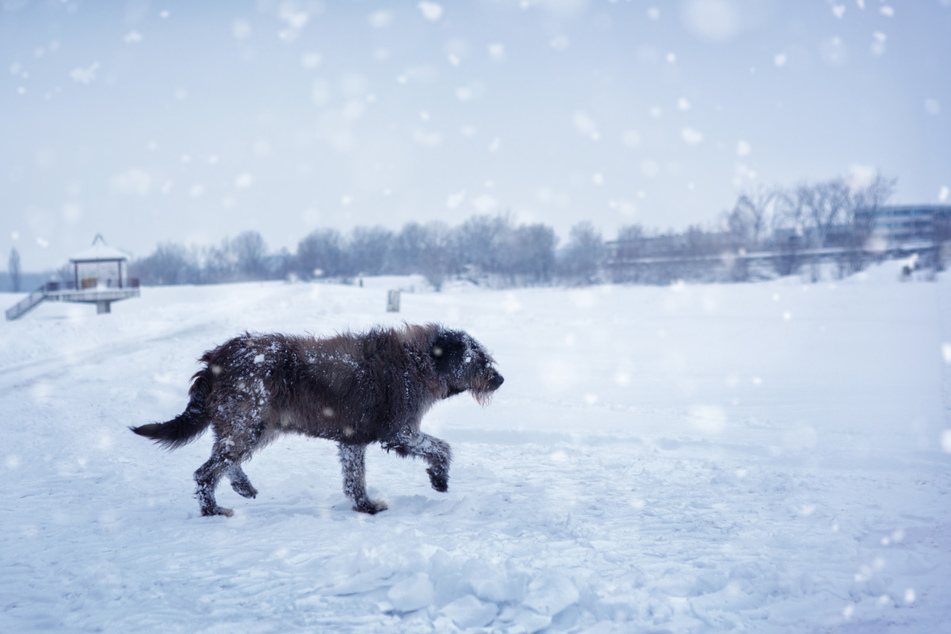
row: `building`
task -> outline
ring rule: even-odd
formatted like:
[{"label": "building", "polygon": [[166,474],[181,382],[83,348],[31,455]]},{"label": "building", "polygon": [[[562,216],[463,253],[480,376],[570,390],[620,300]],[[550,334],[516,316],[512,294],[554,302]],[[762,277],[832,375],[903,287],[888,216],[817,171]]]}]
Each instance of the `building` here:
[{"label": "building", "polygon": [[948,230],[951,225],[951,205],[888,205],[869,210],[856,210],[857,222],[866,223],[871,227],[871,237],[883,240],[890,246],[918,242],[941,242],[951,239]]},{"label": "building", "polygon": [[128,256],[117,249],[107,246],[101,235],[97,235],[90,248],[70,258],[73,271],[73,279],[60,282],[48,282],[31,293],[23,300],[6,311],[6,320],[18,319],[44,301],[62,301],[97,304],[97,314],[110,313],[112,302],[140,296],[138,279],[128,277]]}]

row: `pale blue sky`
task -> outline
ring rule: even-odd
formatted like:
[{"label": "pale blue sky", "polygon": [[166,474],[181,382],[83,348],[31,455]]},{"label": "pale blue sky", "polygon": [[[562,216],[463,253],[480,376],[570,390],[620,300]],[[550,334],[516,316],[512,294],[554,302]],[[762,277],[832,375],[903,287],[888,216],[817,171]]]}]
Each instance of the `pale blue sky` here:
[{"label": "pale blue sky", "polygon": [[27,271],[58,267],[101,232],[110,245],[144,257],[162,240],[211,245],[250,228],[260,231],[271,249],[295,250],[298,241],[314,228],[382,224],[395,230],[409,220],[457,223],[475,213],[511,212],[522,222],[546,222],[565,240],[570,225],[589,219],[611,240],[619,226],[634,223],[661,229],[714,222],[743,189],[879,171],[899,179],[895,203],[951,203],[951,0],[888,1],[872,0],[686,0],[678,2],[583,0],[438,2],[186,2],[30,1],[6,0],[0,13],[0,247],[4,258],[15,245]]}]

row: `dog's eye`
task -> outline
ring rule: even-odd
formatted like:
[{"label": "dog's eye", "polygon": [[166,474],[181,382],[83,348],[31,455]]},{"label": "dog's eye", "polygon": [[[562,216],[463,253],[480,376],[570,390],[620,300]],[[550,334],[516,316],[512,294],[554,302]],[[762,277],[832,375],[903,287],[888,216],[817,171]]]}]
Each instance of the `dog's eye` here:
[{"label": "dog's eye", "polygon": [[432,352],[433,356],[437,357],[441,357],[443,354],[443,349],[437,346],[433,348]]}]

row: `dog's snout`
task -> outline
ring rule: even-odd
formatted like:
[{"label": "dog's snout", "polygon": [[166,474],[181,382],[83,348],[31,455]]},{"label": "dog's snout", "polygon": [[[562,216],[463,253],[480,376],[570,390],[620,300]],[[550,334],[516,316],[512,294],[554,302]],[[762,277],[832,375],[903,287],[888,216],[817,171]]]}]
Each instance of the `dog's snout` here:
[{"label": "dog's snout", "polygon": [[492,390],[498,389],[502,385],[504,381],[504,377],[500,374],[495,371],[490,383]]}]

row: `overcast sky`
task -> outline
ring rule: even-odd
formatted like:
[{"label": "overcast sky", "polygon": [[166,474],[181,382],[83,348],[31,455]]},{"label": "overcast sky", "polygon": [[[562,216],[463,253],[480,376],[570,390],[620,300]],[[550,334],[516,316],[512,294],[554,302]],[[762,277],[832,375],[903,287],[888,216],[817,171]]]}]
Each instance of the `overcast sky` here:
[{"label": "overcast sky", "polygon": [[297,242],[315,228],[381,224],[395,230],[408,221],[442,220],[453,226],[475,213],[512,212],[518,222],[545,222],[565,241],[570,225],[589,219],[611,240],[620,226],[636,223],[658,230],[713,223],[743,189],[844,176],[859,179],[876,170],[899,179],[894,203],[951,203],[951,0],[680,0],[495,0],[407,2],[0,0],[0,245],[3,267],[12,246],[20,251],[24,271],[57,268],[101,232],[109,244],[143,257],[164,241],[210,245],[249,229],[260,231],[271,250],[296,250]]}]

